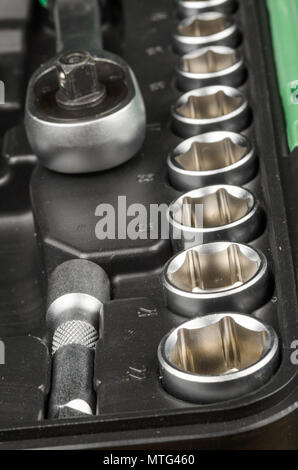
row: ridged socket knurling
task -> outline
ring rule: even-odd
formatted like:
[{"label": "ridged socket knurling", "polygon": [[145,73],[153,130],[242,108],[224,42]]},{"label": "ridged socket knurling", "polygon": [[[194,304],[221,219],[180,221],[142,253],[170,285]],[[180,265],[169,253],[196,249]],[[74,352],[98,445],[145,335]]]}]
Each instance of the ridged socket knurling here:
[{"label": "ridged socket knurling", "polygon": [[60,325],[55,332],[53,337],[52,346],[52,356],[62,347],[71,344],[78,344],[86,347],[90,349],[94,349],[99,338],[98,333],[94,327],[90,324],[83,321],[78,320],[74,321],[68,321]]}]

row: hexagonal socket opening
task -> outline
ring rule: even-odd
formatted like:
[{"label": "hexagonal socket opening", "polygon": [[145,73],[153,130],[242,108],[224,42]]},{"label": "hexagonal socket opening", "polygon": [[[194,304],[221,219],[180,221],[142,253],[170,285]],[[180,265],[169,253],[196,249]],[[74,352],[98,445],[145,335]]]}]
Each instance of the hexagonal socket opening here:
[{"label": "hexagonal socket opening", "polygon": [[223,31],[232,25],[232,20],[224,16],[220,16],[216,18],[203,18],[195,17],[185,24],[185,23],[178,26],[178,31],[180,35],[190,37],[204,37],[212,35],[219,33]]},{"label": "hexagonal socket opening", "polygon": [[211,49],[211,48],[202,53],[198,52],[183,57],[182,62],[182,70],[187,73],[198,74],[206,74],[217,73],[225,70],[231,67],[237,63],[238,59],[237,54],[235,50],[228,51],[222,52],[224,51],[219,52],[219,48]]},{"label": "hexagonal socket opening", "polygon": [[188,151],[175,157],[175,161],[184,169],[190,171],[214,171],[231,165],[241,160],[248,151],[247,147],[235,143],[228,137],[216,142],[193,142]]},{"label": "hexagonal socket opening", "polygon": [[[215,187],[205,188],[188,193],[177,201],[177,210],[173,215],[174,220],[182,225],[194,228],[202,228],[206,229],[226,226],[240,220],[248,214],[252,209],[254,205],[254,198],[249,192],[241,188],[224,186],[225,187]],[[199,221],[197,216],[199,212],[197,209],[203,205],[203,227],[200,226],[201,220],[200,216]]]},{"label": "hexagonal socket opening", "polygon": [[248,368],[258,362],[266,351],[266,343],[268,338],[268,334],[265,328],[261,331],[257,331],[241,325],[230,316],[225,316],[215,323],[210,325],[195,329],[190,329],[186,326],[178,329],[176,341],[169,358],[172,363],[182,370],[189,373],[208,376],[217,376],[231,374]]},{"label": "hexagonal socket opening", "polygon": [[239,287],[251,280],[258,272],[261,262],[259,255],[251,248],[233,243],[215,243],[208,245],[202,245],[186,251],[174,258],[168,267],[167,276],[173,286],[185,292],[202,294],[219,293]]},{"label": "hexagonal socket opening", "polygon": [[186,118],[195,119],[216,119],[230,114],[238,109],[243,102],[243,98],[240,96],[228,96],[222,89],[217,92],[209,95],[194,96],[196,95],[190,95],[185,103],[178,107],[176,110],[179,114]]}]

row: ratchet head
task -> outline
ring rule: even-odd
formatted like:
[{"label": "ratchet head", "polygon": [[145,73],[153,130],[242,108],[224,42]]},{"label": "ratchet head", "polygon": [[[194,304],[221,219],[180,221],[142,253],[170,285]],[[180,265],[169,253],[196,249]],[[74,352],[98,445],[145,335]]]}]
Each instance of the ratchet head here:
[{"label": "ratchet head", "polygon": [[34,152],[46,168],[62,173],[87,173],[105,170],[120,165],[135,155],[142,145],[145,135],[145,109],[143,99],[135,77],[129,66],[119,57],[104,51],[99,54],[83,51],[72,51],[61,54],[39,68],[31,78],[28,89],[27,96],[25,122],[28,138]]}]

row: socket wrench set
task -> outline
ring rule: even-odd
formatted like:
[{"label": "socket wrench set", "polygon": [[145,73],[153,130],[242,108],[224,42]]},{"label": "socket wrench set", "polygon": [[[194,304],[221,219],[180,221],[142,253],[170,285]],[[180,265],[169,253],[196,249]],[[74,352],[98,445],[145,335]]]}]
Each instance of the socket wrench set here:
[{"label": "socket wrench set", "polygon": [[[298,260],[295,155],[287,146],[285,125],[278,89],[266,0],[47,0],[13,0],[0,4],[0,78],[5,86],[5,103],[0,106],[2,146],[0,186],[1,197],[0,358],[0,448],[93,448],[298,449],[298,336],[296,278]],[[147,223],[137,223],[138,237],[128,237],[126,230],[132,223],[136,204],[150,212],[153,205],[169,207]],[[103,217],[112,213],[112,237],[102,237]],[[170,230],[166,238],[160,233],[164,221]]]}]

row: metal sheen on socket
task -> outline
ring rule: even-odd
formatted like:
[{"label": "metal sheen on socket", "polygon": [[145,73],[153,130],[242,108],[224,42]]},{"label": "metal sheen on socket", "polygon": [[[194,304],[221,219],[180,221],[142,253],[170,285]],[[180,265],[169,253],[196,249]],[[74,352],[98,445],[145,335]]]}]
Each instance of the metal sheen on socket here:
[{"label": "metal sheen on socket", "polygon": [[204,132],[215,131],[227,131],[238,132],[247,128],[251,120],[251,112],[246,98],[243,93],[234,88],[219,85],[196,89],[183,94],[172,107],[172,112],[173,128],[176,134],[185,138],[194,136]]},{"label": "metal sheen on socket", "polygon": [[211,11],[187,18],[183,20],[178,24],[177,29],[173,36],[174,47],[177,52],[181,54],[185,54],[202,47],[205,47],[211,45],[223,45],[233,47],[237,47],[240,42],[241,36],[233,17],[225,15],[219,12]]},{"label": "metal sheen on socket", "polygon": [[183,400],[198,403],[208,403],[219,402],[236,398],[256,390],[269,381],[278,367],[279,355],[279,345],[278,338],[272,327],[250,316],[233,313],[218,313],[195,319],[184,323],[164,337],[158,348],[158,357],[163,386],[169,393]]},{"label": "metal sheen on socket", "polygon": [[[109,53],[102,51],[100,56],[83,52],[92,59],[98,74],[99,81],[104,83],[106,91],[91,106],[83,106],[75,110],[62,104],[62,96],[58,95],[57,61],[56,57],[43,65],[33,74],[28,87],[27,95],[25,123],[29,140],[33,150],[40,159],[43,165],[52,170],[66,174],[86,173],[106,170],[122,164],[136,154],[143,142],[145,133],[145,110],[142,96],[133,72],[123,60]],[[74,56],[84,53],[76,52],[69,55]],[[123,128],[129,123],[128,127],[124,133]]]},{"label": "metal sheen on socket", "polygon": [[218,85],[222,85],[236,87],[240,86],[245,80],[247,73],[242,55],[239,50],[224,46],[209,46],[209,47],[196,50],[185,55],[179,59],[176,69],[177,79],[177,84],[178,88],[185,92],[194,89],[207,86]]},{"label": "metal sheen on socket", "polygon": [[228,14],[232,13],[236,10],[237,6],[237,2],[234,0],[176,0],[178,9],[179,16],[183,17],[187,17],[195,15],[199,13],[210,11],[216,11]]},{"label": "metal sheen on socket", "polygon": [[163,279],[166,303],[169,310],[179,315],[190,317],[196,317],[215,312],[230,311],[236,311],[246,313],[250,313],[262,306],[269,298],[272,291],[271,286],[267,260],[263,253],[246,245],[233,242],[216,242],[194,246],[176,255],[166,264]]},{"label": "metal sheen on socket", "polygon": [[225,240],[230,240],[236,242],[249,242],[256,238],[260,232],[262,225],[262,214],[259,204],[252,193],[245,189],[240,187],[228,185],[216,185],[194,190],[184,194],[177,199],[170,207],[168,214],[170,225],[170,232],[172,244],[175,251],[179,251],[190,248],[199,244]]},{"label": "metal sheen on socket", "polygon": [[251,180],[255,175],[257,167],[257,160],[254,149],[246,137],[232,132],[210,132],[193,137],[179,144],[169,156],[167,162],[170,179],[172,186],[182,191],[187,191],[200,188],[206,186],[218,184],[229,184],[239,186],[244,184]]}]

